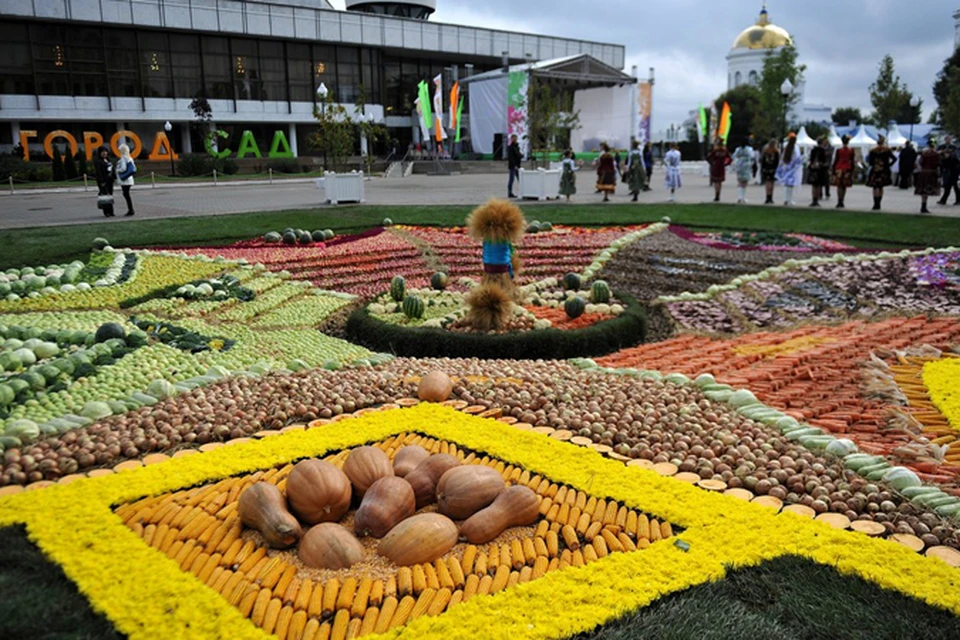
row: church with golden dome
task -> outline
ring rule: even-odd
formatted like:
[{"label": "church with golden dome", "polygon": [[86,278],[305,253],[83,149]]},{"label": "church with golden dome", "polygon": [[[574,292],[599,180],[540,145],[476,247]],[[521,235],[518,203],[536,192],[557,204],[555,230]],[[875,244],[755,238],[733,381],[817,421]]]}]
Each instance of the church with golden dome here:
[{"label": "church with golden dome", "polygon": [[[763,71],[764,60],[768,54],[795,43],[787,29],[772,23],[764,1],[763,7],[755,24],[749,26],[736,37],[726,58],[728,63],[728,90],[746,84],[758,85]],[[831,110],[828,106],[805,103],[805,83],[801,83],[794,90],[800,96],[791,114],[791,120],[799,122],[817,121],[830,121]]]}]

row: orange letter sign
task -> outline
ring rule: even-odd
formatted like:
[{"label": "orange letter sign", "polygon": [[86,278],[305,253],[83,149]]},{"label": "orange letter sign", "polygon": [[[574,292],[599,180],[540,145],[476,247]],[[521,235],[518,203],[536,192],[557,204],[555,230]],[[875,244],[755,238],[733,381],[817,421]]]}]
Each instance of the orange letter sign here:
[{"label": "orange letter sign", "polygon": [[134,132],[127,130],[116,131],[111,137],[110,146],[115,156],[119,157],[120,153],[118,149],[118,142],[121,137],[127,137],[134,147],[131,150],[131,157],[135,159],[140,155],[143,147],[141,140]]},{"label": "orange letter sign", "polygon": [[84,131],[83,135],[86,159],[90,162],[92,160],[96,149],[103,145],[103,136],[97,132]]},{"label": "orange letter sign", "polygon": [[20,145],[24,151],[24,161],[30,161],[29,144],[29,138],[34,138],[38,135],[36,131],[32,130],[21,130],[19,135]]},{"label": "orange letter sign", "polygon": [[67,140],[70,150],[71,157],[75,156],[78,150],[78,145],[76,139],[68,132],[64,130],[53,130],[45,138],[43,144],[44,150],[48,157],[53,158],[53,151],[52,144],[53,140],[59,137],[63,137]]},{"label": "orange letter sign", "polygon": [[148,157],[149,160],[170,160],[172,155],[172,160],[178,160],[177,154],[173,151],[169,141],[165,132],[161,131],[156,133],[153,148]]}]

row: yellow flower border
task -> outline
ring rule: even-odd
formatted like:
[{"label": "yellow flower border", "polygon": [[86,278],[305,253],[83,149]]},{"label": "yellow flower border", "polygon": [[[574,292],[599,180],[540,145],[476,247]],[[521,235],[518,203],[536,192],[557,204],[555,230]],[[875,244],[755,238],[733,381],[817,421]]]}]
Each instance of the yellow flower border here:
[{"label": "yellow flower border", "polygon": [[160,552],[146,545],[110,508],[143,497],[184,488],[414,431],[476,450],[601,497],[616,500],[687,528],[679,537],[690,546],[685,552],[666,539],[639,553],[614,554],[583,567],[565,569],[488,597],[475,598],[438,617],[423,617],[382,637],[505,637],[534,640],[559,637],[585,631],[644,606],[666,594],[724,577],[726,569],[754,565],[784,555],[800,555],[960,615],[960,573],[938,559],[923,557],[900,545],[850,532],[713,493],[602,457],[597,453],[440,406],[421,404],[414,408],[382,411],[302,432],[293,432],[107,476],[0,498],[0,527],[23,522],[31,539],[67,573],[98,611],[105,613],[119,631],[133,638],[269,638],[212,590]]},{"label": "yellow flower border", "polygon": [[953,429],[960,431],[960,377],[960,357],[946,357],[939,360],[928,362],[923,366],[922,379],[934,404],[947,419]]}]

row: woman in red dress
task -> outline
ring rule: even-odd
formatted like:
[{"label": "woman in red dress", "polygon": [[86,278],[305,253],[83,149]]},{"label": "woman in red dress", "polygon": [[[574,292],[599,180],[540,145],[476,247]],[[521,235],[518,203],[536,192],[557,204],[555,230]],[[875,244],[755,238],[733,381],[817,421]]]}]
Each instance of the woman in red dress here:
[{"label": "woman in red dress", "polygon": [[[927,207],[928,196],[940,196],[940,187],[939,170],[941,166],[941,158],[935,147],[934,138],[929,138],[927,146],[918,157],[916,164],[919,171],[916,178],[915,194],[921,196],[921,213],[931,213]],[[913,170],[911,168],[901,167],[901,172]]]},{"label": "woman in red dress", "polygon": [[853,185],[853,179],[855,163],[855,151],[849,147],[850,136],[845,135],[842,139],[842,147],[836,152],[832,169],[833,171],[833,181],[837,188],[838,201],[835,208],[845,208],[844,202],[846,190]]},{"label": "woman in red dress", "polygon": [[603,192],[603,202],[609,202],[609,194],[615,192],[617,180],[617,169],[613,157],[610,153],[610,147],[605,143],[601,144],[602,153],[599,159],[597,171],[598,177],[596,187],[597,191]]},{"label": "woman in red dress", "polygon": [[716,144],[706,157],[710,167],[710,179],[715,191],[715,197],[714,202],[719,202],[722,185],[725,179],[725,168],[732,163],[732,158],[728,150],[722,140],[717,139]]}]

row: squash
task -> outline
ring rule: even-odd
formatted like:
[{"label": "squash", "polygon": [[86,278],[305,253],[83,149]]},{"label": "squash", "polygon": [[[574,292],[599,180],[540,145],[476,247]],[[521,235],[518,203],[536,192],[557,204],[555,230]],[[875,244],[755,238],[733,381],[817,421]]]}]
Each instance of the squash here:
[{"label": "squash", "polygon": [[440,403],[449,399],[453,389],[453,383],[450,377],[445,373],[441,371],[432,371],[422,377],[418,386],[418,398],[423,401]]},{"label": "squash", "polygon": [[369,487],[377,480],[383,477],[394,475],[393,467],[388,457],[381,449],[371,446],[363,446],[351,451],[343,465],[343,471],[351,481],[358,497],[362,498]]},{"label": "squash", "polygon": [[436,492],[437,484],[442,476],[449,470],[460,465],[459,459],[447,454],[435,454],[424,460],[404,478],[414,488],[417,510],[436,501]]},{"label": "squash", "polygon": [[414,491],[408,482],[402,478],[391,476],[379,479],[370,486],[354,516],[354,532],[360,536],[369,535],[376,538],[381,538],[400,522],[414,515],[416,508],[416,501]]},{"label": "squash", "polygon": [[321,523],[309,529],[304,535],[299,548],[298,554],[301,561],[307,566],[314,568],[337,570],[347,568],[364,559],[365,554],[364,549],[360,542],[343,526],[335,523]]},{"label": "squash", "polygon": [[437,499],[439,512],[456,520],[464,520],[492,503],[505,487],[505,483],[501,474],[491,467],[480,465],[465,465],[448,470],[440,479],[437,485]]},{"label": "squash", "polygon": [[457,542],[458,534],[456,525],[448,518],[436,513],[425,513],[416,515],[401,522],[390,531],[381,541],[378,547],[378,553],[400,566],[408,566],[432,562],[451,550]]},{"label": "squash", "polygon": [[394,456],[393,465],[395,475],[401,477],[405,477],[424,460],[430,456],[430,452],[418,445],[411,445],[400,448]]},{"label": "squash", "polygon": [[288,476],[286,486],[287,499],[291,510],[301,521],[311,525],[323,522],[336,522],[349,510],[352,494],[352,487],[349,478],[337,467],[329,462],[313,459],[298,462]]},{"label": "squash", "polygon": [[240,496],[238,503],[238,513],[244,525],[258,530],[271,547],[281,549],[295,545],[302,533],[300,523],[288,512],[285,498],[275,485],[265,482],[257,482],[245,490]]},{"label": "squash", "polygon": [[460,525],[460,538],[472,544],[483,544],[495,539],[509,527],[532,525],[538,518],[540,501],[536,493],[526,486],[514,485],[503,490],[489,506],[475,513]]}]

